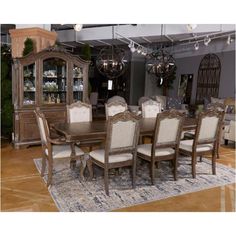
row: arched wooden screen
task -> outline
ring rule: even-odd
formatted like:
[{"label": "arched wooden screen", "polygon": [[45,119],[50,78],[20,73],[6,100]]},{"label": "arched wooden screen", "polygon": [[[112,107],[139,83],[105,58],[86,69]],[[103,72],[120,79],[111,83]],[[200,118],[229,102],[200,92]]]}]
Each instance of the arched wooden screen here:
[{"label": "arched wooden screen", "polygon": [[221,66],[220,60],[217,55],[213,54],[208,54],[204,56],[204,57],[201,61],[198,72],[197,88],[196,97],[196,103],[199,104],[203,103],[205,97],[209,98],[210,97],[218,97],[219,87],[220,80]]}]

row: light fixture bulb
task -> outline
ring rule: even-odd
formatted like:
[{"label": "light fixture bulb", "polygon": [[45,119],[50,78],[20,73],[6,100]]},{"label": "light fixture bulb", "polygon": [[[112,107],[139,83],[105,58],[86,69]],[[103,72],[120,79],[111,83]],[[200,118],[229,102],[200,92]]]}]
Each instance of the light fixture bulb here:
[{"label": "light fixture bulb", "polygon": [[210,37],[207,35],[204,39],[204,45],[207,46],[208,46],[208,45],[211,41]]},{"label": "light fixture bulb", "polygon": [[197,26],[197,24],[187,24],[187,28],[189,32],[190,31],[194,30]]},{"label": "light fixture bulb", "polygon": [[230,45],[231,41],[231,36],[229,35],[227,39],[227,44]]},{"label": "light fixture bulb", "polygon": [[197,50],[199,49],[199,42],[196,42],[194,45],[194,49]]},{"label": "light fixture bulb", "polygon": [[142,47],[140,46],[138,46],[137,51],[137,53],[141,53],[142,49]]},{"label": "light fixture bulb", "polygon": [[136,50],[135,46],[133,45],[134,46],[130,48],[130,49],[133,54]]},{"label": "light fixture bulb", "polygon": [[82,30],[83,25],[81,24],[75,24],[74,26],[74,30],[78,32]]}]

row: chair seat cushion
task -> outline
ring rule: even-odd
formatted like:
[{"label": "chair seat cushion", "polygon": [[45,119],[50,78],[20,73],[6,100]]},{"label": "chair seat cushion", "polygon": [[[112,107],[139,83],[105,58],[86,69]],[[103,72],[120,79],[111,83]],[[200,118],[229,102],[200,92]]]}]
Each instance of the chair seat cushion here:
[{"label": "chair seat cushion", "polygon": [[[180,144],[179,148],[187,151],[192,152],[192,150],[193,140],[184,140],[180,142]],[[202,145],[197,145],[197,150],[195,151],[200,152],[209,151],[213,149],[213,144],[200,144]]]},{"label": "chair seat cushion", "polygon": [[[111,155],[109,157],[109,163],[123,162],[124,161],[132,160],[132,156],[133,157],[131,153],[125,153],[121,154]],[[95,150],[89,153],[90,156],[94,159],[102,163],[106,162],[105,161],[105,150],[103,149],[97,149],[99,150]]]},{"label": "chair seat cushion", "polygon": [[[66,145],[52,145],[52,154],[53,158],[61,158],[70,157],[71,153],[71,147],[72,146],[64,144]],[[84,154],[84,153],[79,147],[75,146],[76,156],[79,156]],[[46,151],[46,155],[48,155],[48,151],[46,148],[45,153]]]},{"label": "chair seat cushion", "polygon": [[[151,152],[152,144],[141,144],[143,145],[139,145],[137,149],[137,152],[147,156],[151,156]],[[168,155],[176,153],[175,152],[175,150],[171,148],[157,148],[155,152],[155,156],[164,156]]]}]

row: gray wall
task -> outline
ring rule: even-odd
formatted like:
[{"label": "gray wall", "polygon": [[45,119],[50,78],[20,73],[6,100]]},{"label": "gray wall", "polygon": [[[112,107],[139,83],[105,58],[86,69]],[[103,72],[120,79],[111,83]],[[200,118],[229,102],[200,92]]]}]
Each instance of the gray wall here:
[{"label": "gray wall", "polygon": [[[231,97],[235,97],[235,51],[226,51],[215,54],[220,58],[221,64],[221,74],[220,81],[219,96],[220,98]],[[194,103],[196,94],[197,77],[198,73],[198,69],[200,62],[204,55],[199,55],[195,56],[190,56],[176,59],[177,71],[176,75],[177,77],[173,84],[174,89],[169,89],[169,96],[177,96],[178,92],[178,87],[179,81],[181,74],[194,74],[193,84],[192,91],[191,102]],[[150,76],[151,75],[146,74],[145,85],[145,96],[151,96],[157,94],[161,94],[161,90],[155,86],[155,84]]]}]

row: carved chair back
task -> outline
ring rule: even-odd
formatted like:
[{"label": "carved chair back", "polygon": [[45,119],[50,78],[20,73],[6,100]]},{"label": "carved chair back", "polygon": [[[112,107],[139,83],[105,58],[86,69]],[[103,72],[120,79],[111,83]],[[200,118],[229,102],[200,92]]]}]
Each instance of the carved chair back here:
[{"label": "carved chair back", "polygon": [[115,102],[106,103],[105,106],[106,119],[108,120],[108,118],[113,116],[119,113],[123,112],[127,110],[127,104],[122,102],[117,101]]},{"label": "carved chair back", "polygon": [[225,111],[226,107],[224,104],[220,103],[209,103],[207,106],[207,110],[212,110],[221,111],[219,112]]},{"label": "carved chair back", "polygon": [[157,114],[154,136],[152,148],[152,152],[155,153],[155,149],[159,147],[169,147],[176,148],[176,151],[178,151],[181,135],[184,119],[184,114],[181,113],[173,109],[168,111],[167,111]]},{"label": "carved chair back", "polygon": [[154,118],[158,115],[157,114],[161,112],[161,104],[155,101],[150,99],[150,100],[147,101],[142,103],[142,117],[145,118]]},{"label": "carved chair back", "polygon": [[107,100],[107,102],[108,104],[112,102],[119,102],[126,103],[126,101],[123,97],[119,96],[114,96],[110,98]]},{"label": "carved chair back", "polygon": [[80,101],[77,102],[70,105],[67,105],[67,121],[68,123],[83,122],[87,122],[92,121],[92,107],[90,104],[84,103]]},{"label": "carved chair back", "polygon": [[198,117],[198,121],[196,131],[193,147],[193,151],[196,150],[197,145],[200,144],[214,144],[214,149],[216,146],[217,142],[219,138],[220,130],[224,113],[225,112],[214,110],[207,110],[207,111],[200,113]]},{"label": "carved chair back", "polygon": [[109,155],[125,153],[136,153],[139,135],[139,122],[136,116],[129,112],[130,111],[124,111],[126,112],[119,113],[112,117],[109,117],[107,128],[107,134],[105,148],[105,163],[109,163],[108,162]]}]

